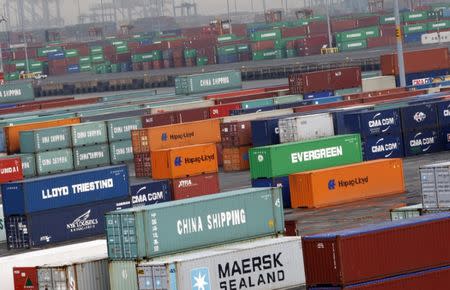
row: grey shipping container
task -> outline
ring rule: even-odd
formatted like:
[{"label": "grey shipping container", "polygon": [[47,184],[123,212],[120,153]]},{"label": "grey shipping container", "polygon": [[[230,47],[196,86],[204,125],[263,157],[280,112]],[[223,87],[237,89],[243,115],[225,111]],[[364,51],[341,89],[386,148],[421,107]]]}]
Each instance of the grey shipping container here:
[{"label": "grey shipping container", "polygon": [[111,163],[114,164],[124,163],[128,162],[132,162],[134,157],[133,153],[132,142],[131,140],[124,140],[126,141],[121,141],[110,143],[109,147],[110,151]]},{"label": "grey shipping container", "polygon": [[[305,276],[300,237],[287,237],[272,239],[260,239],[255,241],[215,247],[204,250],[137,263],[133,261],[123,262],[111,261],[110,268],[115,273],[127,273],[127,275],[110,275],[112,290],[128,289],[133,290],[147,290],[166,289],[170,290],[213,289],[238,289],[238,285],[243,289],[278,289],[305,285]],[[133,284],[137,280],[138,288]],[[114,288],[118,284],[123,288]]]},{"label": "grey shipping container", "polygon": [[165,203],[157,204],[139,208],[108,213],[106,217],[107,227],[108,254],[111,259],[119,260],[161,256],[224,243],[274,235],[284,232],[284,215],[281,192],[280,188],[249,188],[240,190]]},{"label": "grey shipping container", "polygon": [[430,165],[422,166],[420,169],[421,186],[422,190],[423,206],[424,209],[450,209],[450,162],[442,162],[440,163],[435,163]]},{"label": "grey shipping container", "polygon": [[80,147],[75,147],[73,150],[74,167],[76,170],[92,168],[108,165],[112,162],[110,162],[109,145],[107,144],[99,144],[101,145],[96,145]]},{"label": "grey shipping container", "polygon": [[61,150],[42,152],[36,154],[36,160],[37,174],[41,176],[51,174],[62,172],[72,171],[74,168],[73,158],[72,153],[72,149],[63,149]]},{"label": "grey shipping container", "polygon": [[71,137],[71,132],[70,127],[52,127],[54,128],[49,128],[27,131],[20,131],[20,147],[21,153],[34,153],[44,151],[48,151],[60,149],[67,148],[71,147],[72,142]]},{"label": "grey shipping container", "polygon": [[314,114],[282,119],[279,120],[279,128],[280,142],[283,143],[304,141],[318,138],[334,136],[334,127],[333,116],[329,113],[325,113],[323,114]]},{"label": "grey shipping container", "polygon": [[126,118],[110,120],[106,122],[108,130],[108,136],[109,142],[131,139],[131,130],[142,129],[142,123],[140,117],[129,117],[131,118]]},{"label": "grey shipping container", "polygon": [[73,146],[80,146],[97,144],[108,143],[108,138],[107,131],[105,122],[101,121],[97,121],[99,122],[84,123],[77,125],[71,127],[72,138],[72,142]]}]

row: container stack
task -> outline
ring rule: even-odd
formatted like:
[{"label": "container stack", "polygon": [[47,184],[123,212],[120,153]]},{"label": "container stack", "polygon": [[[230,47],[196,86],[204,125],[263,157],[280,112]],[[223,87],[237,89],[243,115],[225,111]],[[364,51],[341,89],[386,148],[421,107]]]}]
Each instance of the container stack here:
[{"label": "container stack", "polygon": [[249,169],[249,165],[248,152],[252,145],[251,134],[251,126],[250,121],[241,121],[243,122],[235,121],[237,122],[222,123],[220,124],[223,153],[223,170],[226,172],[240,171]]},{"label": "container stack", "polygon": [[141,118],[137,117],[128,117],[130,118],[115,119],[106,121],[106,124],[108,132],[109,150],[110,152],[111,164],[115,164],[132,162],[134,157],[133,154],[133,150],[131,138],[131,134],[132,130],[142,129],[142,123]]},{"label": "container stack", "polygon": [[420,175],[422,194],[422,209],[425,211],[446,211],[450,210],[450,197],[448,189],[449,188],[450,176],[449,172],[450,162],[441,162],[420,167]]}]

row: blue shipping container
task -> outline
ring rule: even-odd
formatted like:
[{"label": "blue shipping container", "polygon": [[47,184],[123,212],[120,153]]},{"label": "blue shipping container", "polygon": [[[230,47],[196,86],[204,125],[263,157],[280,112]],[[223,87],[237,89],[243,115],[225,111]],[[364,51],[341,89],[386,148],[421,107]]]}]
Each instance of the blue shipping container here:
[{"label": "blue shipping container", "polygon": [[160,180],[156,181],[150,180],[130,185],[131,202],[133,207],[149,205],[164,202],[171,201],[171,188],[168,180]]},{"label": "blue shipping container", "polygon": [[369,137],[363,141],[363,156],[365,161],[387,158],[400,158],[404,157],[403,142],[402,137],[399,133],[399,135],[391,135],[373,136]]},{"label": "blue shipping container", "polygon": [[433,128],[438,125],[437,116],[436,104],[434,102],[429,104],[425,104],[403,107],[400,110],[401,117],[402,121],[402,127],[403,131],[418,130],[425,128]]},{"label": "blue shipping container", "polygon": [[63,51],[56,51],[58,52],[54,52],[48,53],[48,60],[57,60],[64,59],[65,57],[65,55]]},{"label": "blue shipping container", "polygon": [[120,165],[82,171],[31,179],[25,181],[2,184],[2,196],[5,216],[12,215],[20,215],[52,209],[76,205],[109,199],[129,196],[129,183],[128,170],[126,165]]},{"label": "blue shipping container", "polygon": [[74,65],[69,65],[67,69],[68,72],[71,73],[79,73],[80,71],[80,66],[77,64],[72,64]]},{"label": "blue shipping container", "polygon": [[438,120],[439,126],[443,127],[450,126],[450,101],[442,101],[437,104],[437,108]]},{"label": "blue shipping container", "polygon": [[304,99],[306,100],[310,99],[325,98],[330,97],[334,95],[333,91],[322,91],[324,92],[319,92],[306,94],[304,95]]},{"label": "blue shipping container", "polygon": [[414,33],[406,34],[404,36],[404,42],[406,43],[410,43],[421,42],[422,33],[420,32],[416,33]]},{"label": "blue shipping container", "polygon": [[395,134],[397,135],[401,133],[400,113],[399,109],[390,109],[386,110],[372,111],[349,112],[338,112],[334,114],[335,119],[340,119],[336,124],[336,134],[345,134],[360,133],[363,138],[374,135],[389,134]]},{"label": "blue shipping container", "polygon": [[302,100],[304,101],[295,102],[291,103],[279,104],[277,108],[280,109],[292,108],[304,106],[314,104],[314,101],[312,100]]},{"label": "blue shipping container", "polygon": [[331,97],[330,97],[314,99],[312,104],[316,105],[319,104],[325,104],[330,103],[339,102],[343,100],[343,96],[333,96]]},{"label": "blue shipping container", "polygon": [[405,156],[410,156],[422,154],[433,153],[437,152],[442,151],[443,147],[440,139],[440,135],[437,129],[425,129],[422,131],[416,131],[404,132],[403,136],[404,142],[404,148]]},{"label": "blue shipping container", "polygon": [[252,187],[256,188],[265,187],[278,187],[282,189],[283,202],[284,208],[291,208],[290,191],[289,180],[289,176],[285,176],[283,177],[279,177],[268,179],[256,179],[252,180]]},{"label": "blue shipping container", "polygon": [[[407,74],[406,77],[406,85],[411,87],[413,80],[417,79],[421,79],[431,77],[437,77],[444,76],[449,74],[449,70],[447,69],[443,69],[445,70],[439,70],[424,72]],[[400,85],[400,81],[399,76],[396,76],[396,84],[398,88]]]},{"label": "blue shipping container", "polygon": [[39,212],[24,216],[13,216],[7,217],[5,221],[6,225],[8,245],[9,249],[27,248],[41,246],[83,238],[96,236],[105,234],[105,213],[119,209],[125,209],[130,207],[130,202],[129,197],[117,199],[110,199],[99,202],[86,204]]},{"label": "blue shipping container", "polygon": [[440,129],[441,135],[441,140],[443,148],[443,150],[450,150],[450,126],[445,126]]},{"label": "blue shipping container", "polygon": [[218,55],[218,64],[225,64],[239,62],[239,55],[237,54],[225,54],[223,55]]},{"label": "blue shipping container", "polygon": [[270,119],[257,120],[251,121],[252,141],[253,147],[258,147],[270,145],[280,144],[279,130],[278,125],[279,118],[272,118]]}]

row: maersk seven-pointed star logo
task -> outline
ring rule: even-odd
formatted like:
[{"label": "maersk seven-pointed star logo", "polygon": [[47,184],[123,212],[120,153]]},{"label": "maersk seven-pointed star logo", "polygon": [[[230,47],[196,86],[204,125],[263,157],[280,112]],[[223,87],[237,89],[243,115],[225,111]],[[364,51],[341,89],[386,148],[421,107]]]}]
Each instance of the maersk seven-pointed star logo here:
[{"label": "maersk seven-pointed star logo", "polygon": [[191,280],[192,290],[211,290],[211,288],[209,276],[209,272],[208,268],[196,268],[198,269],[193,269],[191,272]]}]

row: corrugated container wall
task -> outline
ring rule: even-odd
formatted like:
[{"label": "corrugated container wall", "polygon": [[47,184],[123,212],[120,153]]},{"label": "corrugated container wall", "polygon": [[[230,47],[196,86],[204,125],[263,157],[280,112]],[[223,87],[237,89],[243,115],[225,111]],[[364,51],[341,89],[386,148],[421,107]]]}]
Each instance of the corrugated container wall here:
[{"label": "corrugated container wall", "polygon": [[334,127],[333,116],[329,112],[324,114],[308,115],[290,118],[280,119],[278,123],[279,127],[279,134],[281,143],[297,142],[326,137],[334,136]]}]

